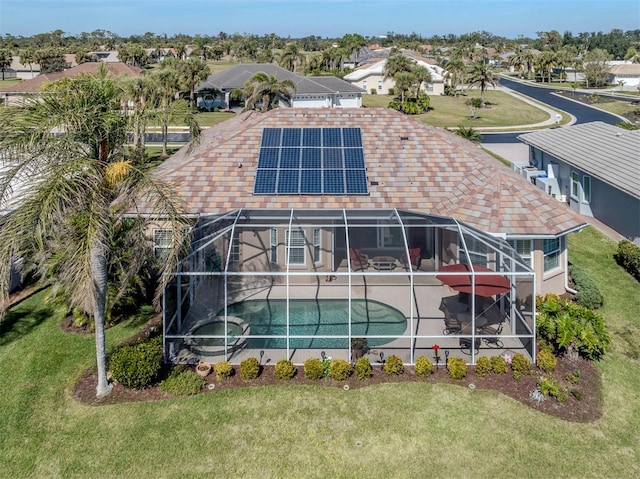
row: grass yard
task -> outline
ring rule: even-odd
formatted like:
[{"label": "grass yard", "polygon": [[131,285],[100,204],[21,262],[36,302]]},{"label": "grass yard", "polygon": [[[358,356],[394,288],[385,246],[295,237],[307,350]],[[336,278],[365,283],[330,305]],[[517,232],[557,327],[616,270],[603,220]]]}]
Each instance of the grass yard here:
[{"label": "grass yard", "polygon": [[235,113],[225,112],[200,112],[195,115],[195,117],[201,127],[213,126],[232,118],[236,115]]},{"label": "grass yard", "polygon": [[[454,97],[434,95],[430,97],[432,110],[425,114],[417,115],[416,118],[425,123],[433,126],[444,127],[471,126],[475,128],[490,127],[505,127],[534,124],[549,119],[549,115],[544,111],[524,102],[509,94],[491,89],[485,93],[486,101],[492,103],[491,107],[478,110],[479,118],[472,121],[469,109],[465,104],[465,100],[475,97],[480,97],[480,92],[476,90],[467,90],[467,96]],[[386,95],[363,95],[363,106],[370,107],[386,107],[393,97]]]},{"label": "grass yard", "polygon": [[[69,390],[93,359],[93,337],[62,333],[59,324],[63,316],[46,305],[44,291],[17,306],[0,326],[0,466],[2,477],[93,477],[157,478],[162,477],[292,477],[296,478],[387,477],[590,477],[634,478],[640,476],[640,400],[640,363],[628,343],[627,328],[635,328],[632,340],[637,348],[640,306],[640,286],[611,260],[615,244],[591,228],[571,236],[571,261],[588,271],[606,297],[604,312],[614,337],[614,349],[599,366],[604,376],[605,410],[602,419],[590,424],[571,423],[552,418],[497,393],[432,383],[389,384],[347,391],[331,388],[290,386],[242,389],[164,401],[88,407],[72,400]],[[141,325],[128,323],[107,330],[108,345],[112,345],[137,332]]]}]

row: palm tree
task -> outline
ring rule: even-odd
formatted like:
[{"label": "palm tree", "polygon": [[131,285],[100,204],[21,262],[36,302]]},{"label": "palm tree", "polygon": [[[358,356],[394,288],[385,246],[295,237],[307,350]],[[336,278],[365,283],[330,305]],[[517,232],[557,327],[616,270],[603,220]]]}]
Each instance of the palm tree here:
[{"label": "palm tree", "polygon": [[468,72],[468,80],[470,86],[478,85],[481,91],[481,106],[485,107],[485,92],[489,85],[493,86],[495,88],[497,80],[494,70],[487,64],[481,61],[472,65]]},{"label": "palm tree", "polygon": [[58,258],[56,276],[59,283],[66,285],[71,305],[92,314],[94,319],[98,381],[96,391],[98,398],[109,394],[111,387],[107,380],[106,369],[104,326],[105,322],[109,258],[114,251],[109,243],[113,233],[144,202],[146,212],[155,217],[162,213],[164,222],[174,235],[173,247],[162,267],[173,268],[178,257],[184,225],[169,186],[151,178],[143,164],[126,158],[123,148],[130,118],[123,114],[120,101],[122,88],[104,67],[98,74],[80,76],[51,83],[40,100],[2,116],[0,144],[7,166],[0,176],[0,198],[6,200],[16,182],[20,182],[21,196],[10,205],[10,212],[0,219],[0,300],[6,300],[8,292],[8,271],[13,258]]},{"label": "palm tree", "polygon": [[5,78],[5,72],[6,68],[10,67],[13,59],[11,53],[11,51],[7,49],[0,49],[0,69],[2,72],[2,79],[4,82]]},{"label": "palm tree", "polygon": [[180,120],[189,126],[192,139],[199,136],[200,130],[191,110],[185,100],[176,100],[180,90],[179,85],[180,81],[178,72],[170,68],[164,68],[153,73],[150,78],[155,84],[155,88],[152,88],[153,94],[149,99],[151,104],[149,110],[149,116],[160,122],[162,130],[162,156],[167,158],[168,128],[169,124]]},{"label": "palm tree", "polygon": [[306,58],[304,54],[300,51],[296,43],[288,43],[285,48],[281,54],[278,63],[279,65],[284,68],[295,73],[297,70],[298,66],[303,66],[306,62]]},{"label": "palm tree", "polygon": [[458,125],[460,126],[454,131],[455,134],[472,142],[477,144],[481,143],[482,139],[482,135],[476,130],[472,127],[467,127],[462,125]]},{"label": "palm tree", "polygon": [[427,67],[420,65],[416,65],[412,72],[417,82],[416,94],[415,96],[417,100],[420,96],[420,93],[423,83],[429,83],[432,79],[431,72]]},{"label": "palm tree", "polygon": [[458,85],[464,83],[465,79],[466,68],[462,60],[458,59],[453,59],[448,61],[444,67],[451,89],[454,93],[455,97],[457,94],[457,89]]},{"label": "palm tree", "polygon": [[276,107],[276,102],[283,103],[290,107],[292,97],[296,90],[296,86],[291,80],[287,79],[280,81],[277,77],[268,75],[263,72],[256,72],[245,84],[245,88],[243,94],[245,98],[245,106],[244,111],[250,110],[255,108],[258,102],[262,102],[262,111],[265,112]]},{"label": "palm tree", "polygon": [[401,54],[396,52],[389,55],[385,63],[384,72],[384,79],[395,78],[398,73],[403,72],[411,72],[417,63],[412,59]]},{"label": "palm tree", "polygon": [[185,61],[178,63],[178,70],[180,79],[184,85],[189,91],[189,106],[193,107],[195,100],[195,88],[198,84],[206,79],[210,74],[210,68],[206,63],[198,58],[194,58],[192,57]]},{"label": "palm tree", "polygon": [[541,75],[544,78],[545,71],[548,75],[548,82],[551,83],[551,78],[553,69],[556,64],[556,53],[551,50],[545,50],[538,55],[536,62],[537,67],[540,71]]},{"label": "palm tree", "polygon": [[28,65],[30,69],[31,77],[32,79],[34,77],[32,64],[35,60],[35,52],[32,48],[28,47],[20,52],[20,60],[23,65]]}]

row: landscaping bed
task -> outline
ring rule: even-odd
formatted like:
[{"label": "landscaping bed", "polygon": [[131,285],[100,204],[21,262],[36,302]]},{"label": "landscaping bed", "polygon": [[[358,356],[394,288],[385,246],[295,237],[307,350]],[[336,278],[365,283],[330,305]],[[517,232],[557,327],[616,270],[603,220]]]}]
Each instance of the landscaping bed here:
[{"label": "landscaping bed", "polygon": [[[554,372],[547,375],[534,366],[531,374],[522,376],[519,381],[514,379],[512,371],[502,374],[492,374],[486,377],[477,377],[474,366],[469,366],[466,378],[455,380],[450,378],[445,367],[441,364],[433,374],[424,379],[417,377],[413,366],[406,366],[403,374],[396,376],[389,376],[384,372],[380,363],[373,363],[373,376],[366,380],[359,380],[353,373],[346,381],[339,381],[328,378],[317,380],[310,380],[305,378],[302,366],[297,366],[295,376],[289,381],[275,379],[273,365],[262,366],[258,379],[244,380],[240,377],[238,366],[234,366],[234,374],[227,379],[217,380],[213,372],[205,377],[206,385],[200,394],[218,394],[238,388],[291,385],[342,388],[349,390],[391,383],[421,382],[430,384],[446,383],[476,390],[495,390],[539,411],[568,421],[581,422],[591,422],[601,417],[603,406],[601,376],[594,363],[583,359],[573,362],[561,356]],[[176,397],[161,391],[157,384],[141,389],[130,389],[116,383],[110,395],[101,399],[96,399],[95,392],[97,378],[92,370],[87,370],[73,388],[73,397],[81,403],[92,405],[101,405],[137,401],[152,401]],[[561,403],[551,396],[539,402],[531,398],[529,393],[536,388],[539,376],[552,376],[563,388],[580,390],[581,400],[569,393],[566,402]],[[578,377],[575,384],[565,378],[572,373]],[[187,367],[195,372],[195,366]],[[145,336],[144,330],[138,336]]]}]

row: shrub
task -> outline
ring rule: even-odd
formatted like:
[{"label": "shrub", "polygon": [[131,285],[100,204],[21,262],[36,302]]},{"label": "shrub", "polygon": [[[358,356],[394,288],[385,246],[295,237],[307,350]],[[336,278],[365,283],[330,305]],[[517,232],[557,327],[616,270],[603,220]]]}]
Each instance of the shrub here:
[{"label": "shrub", "polygon": [[556,354],[566,354],[571,359],[575,359],[579,356],[592,360],[601,359],[611,342],[610,336],[605,326],[603,316],[591,310],[567,300],[562,300],[556,295],[549,295],[536,301],[539,314],[537,318],[537,333],[541,340],[552,346]]},{"label": "shrub", "polygon": [[579,370],[575,370],[565,374],[565,378],[569,381],[573,383],[578,383],[580,379],[580,372]]},{"label": "shrub", "polygon": [[192,371],[185,370],[181,369],[174,369],[167,379],[161,382],[159,386],[160,390],[166,393],[177,395],[191,395],[199,393],[206,383],[206,381],[198,374]]},{"label": "shrub", "polygon": [[479,377],[486,377],[490,375],[492,371],[492,366],[490,358],[485,357],[479,357],[476,363],[476,375]]},{"label": "shrub", "polygon": [[557,359],[553,353],[548,349],[542,349],[538,354],[536,360],[536,364],[539,368],[548,373],[554,371],[557,365]]},{"label": "shrub", "polygon": [[614,256],[615,261],[632,275],[637,281],[640,281],[640,247],[628,240],[623,240],[618,243],[618,249]]},{"label": "shrub", "polygon": [[511,367],[514,372],[518,372],[522,375],[526,375],[530,373],[531,369],[531,364],[529,359],[520,353],[515,353],[511,361]]},{"label": "shrub", "polygon": [[492,372],[495,374],[505,374],[508,372],[509,366],[505,358],[501,356],[494,356],[490,358]]},{"label": "shrub", "polygon": [[282,380],[290,380],[294,376],[296,372],[296,368],[290,360],[282,359],[277,362],[275,366],[274,373],[275,378]]},{"label": "shrub", "polygon": [[467,371],[467,366],[465,362],[462,358],[453,357],[448,359],[447,365],[447,369],[449,376],[453,379],[461,379],[466,377]]},{"label": "shrub", "polygon": [[424,356],[420,356],[416,358],[415,367],[415,372],[417,377],[422,378],[426,378],[434,372],[434,366],[432,362],[428,357]]},{"label": "shrub", "polygon": [[389,376],[395,376],[403,374],[404,370],[404,366],[402,360],[399,356],[395,355],[390,355],[386,360],[384,366],[385,373]]},{"label": "shrub", "polygon": [[352,368],[349,362],[345,360],[341,359],[336,359],[331,362],[330,369],[330,377],[336,380],[346,380],[350,376],[352,372]]},{"label": "shrub", "polygon": [[373,373],[371,365],[369,359],[366,357],[360,357],[356,362],[354,367],[356,375],[359,380],[366,380],[370,378]]},{"label": "shrub", "polygon": [[583,394],[581,390],[577,389],[571,389],[570,392],[571,394],[576,400],[581,401],[583,397]]},{"label": "shrub", "polygon": [[325,375],[324,366],[321,360],[317,358],[309,358],[304,363],[304,375],[306,379],[313,380],[318,380],[322,379]]},{"label": "shrub", "polygon": [[470,99],[471,105],[475,108],[481,108],[482,106],[482,99],[480,98],[475,98],[475,97]]},{"label": "shrub", "polygon": [[578,304],[590,309],[599,309],[603,304],[604,300],[602,294],[593,281],[586,273],[574,265],[570,265],[569,270],[577,293],[575,299]]},{"label": "shrub", "polygon": [[550,396],[555,397],[559,403],[564,403],[568,397],[568,393],[566,389],[562,388],[551,378],[546,377],[542,377],[538,383],[538,387],[543,394]]},{"label": "shrub", "polygon": [[260,365],[258,360],[254,357],[250,357],[240,362],[240,375],[243,380],[250,380],[257,379],[259,375],[260,371]]},{"label": "shrub", "polygon": [[227,361],[220,361],[222,362],[215,363],[213,367],[215,372],[216,378],[218,381],[224,380],[232,376],[234,371],[232,365]]},{"label": "shrub", "polygon": [[377,95],[377,89],[375,88],[371,88],[370,90],[370,94],[373,95]]},{"label": "shrub", "polygon": [[161,368],[163,355],[160,338],[156,338],[152,340],[133,344],[124,345],[113,354],[110,360],[110,368],[113,379],[126,387],[139,389],[147,386],[155,379]]}]

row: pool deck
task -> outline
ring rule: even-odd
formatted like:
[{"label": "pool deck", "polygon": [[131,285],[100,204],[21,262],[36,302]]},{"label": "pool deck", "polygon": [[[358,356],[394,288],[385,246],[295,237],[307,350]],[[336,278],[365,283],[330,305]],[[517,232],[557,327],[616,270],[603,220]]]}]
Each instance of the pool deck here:
[{"label": "pool deck", "polygon": [[[290,297],[314,299],[346,299],[350,290],[352,299],[366,299],[380,301],[401,311],[407,319],[407,330],[404,337],[398,338],[382,346],[371,348],[366,355],[373,364],[380,362],[381,356],[398,355],[408,364],[418,356],[425,355],[433,359],[433,344],[439,345],[442,361],[446,350],[450,357],[461,357],[470,364],[477,357],[519,352],[529,355],[520,338],[503,336],[515,334],[510,320],[505,318],[500,339],[502,346],[477,338],[474,358],[469,348],[472,340],[463,341],[459,335],[445,333],[445,317],[441,306],[443,298],[457,299],[458,293],[432,276],[415,276],[413,285],[414,297],[412,302],[409,276],[400,269],[397,273],[372,275],[351,275],[349,285],[349,277],[338,274],[330,281],[325,281],[325,277],[314,278],[313,283],[268,286],[259,281],[244,280],[237,290],[242,292],[229,295],[229,302],[251,299],[286,299],[288,288]],[[286,349],[262,349],[261,364],[273,364],[281,359],[289,359],[296,364],[302,364],[307,359],[320,357],[322,351],[329,357],[350,360],[348,349],[290,349],[288,358]],[[196,297],[208,299],[192,306],[192,316],[201,318],[224,307],[224,298],[219,298],[219,290],[205,283]],[[193,362],[197,360],[216,362],[223,360],[223,356],[195,356],[184,348],[178,353],[177,362]],[[227,359],[235,364],[249,357],[260,357],[260,351],[246,347],[232,352]],[[415,354],[411,358],[412,340]],[[412,339],[409,331],[415,332]],[[203,289],[209,293],[202,294]]]}]

